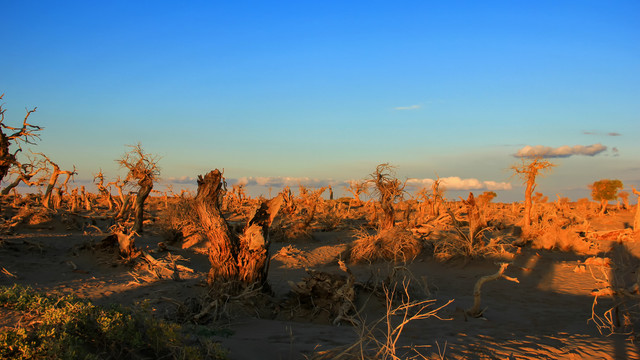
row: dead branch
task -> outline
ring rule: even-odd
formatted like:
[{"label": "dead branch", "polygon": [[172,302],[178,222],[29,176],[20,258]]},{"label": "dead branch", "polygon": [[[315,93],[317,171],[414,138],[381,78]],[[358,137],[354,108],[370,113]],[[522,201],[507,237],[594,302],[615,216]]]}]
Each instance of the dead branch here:
[{"label": "dead branch", "polygon": [[486,309],[480,309],[481,299],[481,287],[487,282],[495,280],[501,278],[501,277],[513,282],[520,283],[518,279],[504,275],[504,271],[505,271],[509,264],[510,263],[502,263],[500,269],[494,274],[481,277],[476,283],[474,287],[474,304],[470,309],[466,310],[466,314],[472,317],[481,317]]}]

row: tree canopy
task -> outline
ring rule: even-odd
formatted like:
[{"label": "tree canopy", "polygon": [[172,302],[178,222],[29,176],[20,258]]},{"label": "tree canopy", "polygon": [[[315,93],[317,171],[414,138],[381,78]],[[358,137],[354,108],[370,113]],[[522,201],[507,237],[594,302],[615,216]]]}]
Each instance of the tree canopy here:
[{"label": "tree canopy", "polygon": [[613,180],[609,179],[603,179],[595,182],[589,186],[592,191],[592,198],[596,201],[611,200],[615,200],[618,196],[618,190],[623,188],[623,185],[621,181],[616,179]]}]

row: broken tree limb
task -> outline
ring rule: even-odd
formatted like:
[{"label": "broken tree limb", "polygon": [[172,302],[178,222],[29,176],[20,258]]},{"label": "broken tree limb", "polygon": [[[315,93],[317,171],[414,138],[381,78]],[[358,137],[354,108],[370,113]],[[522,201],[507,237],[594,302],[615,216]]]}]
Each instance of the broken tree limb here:
[{"label": "broken tree limb", "polygon": [[500,269],[494,274],[489,275],[481,277],[476,283],[474,287],[474,304],[470,309],[466,310],[466,314],[472,317],[481,317],[486,309],[480,309],[481,299],[481,289],[483,285],[487,282],[491,281],[496,280],[502,277],[507,280],[519,283],[518,279],[504,275],[504,271],[505,271],[509,264],[510,263],[502,263]]}]

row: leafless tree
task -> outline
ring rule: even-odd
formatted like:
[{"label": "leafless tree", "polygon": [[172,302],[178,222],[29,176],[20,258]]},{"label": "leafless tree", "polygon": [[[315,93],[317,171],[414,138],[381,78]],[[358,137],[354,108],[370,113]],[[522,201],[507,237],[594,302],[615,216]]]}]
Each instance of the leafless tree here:
[{"label": "leafless tree", "polygon": [[30,180],[42,171],[46,171],[45,163],[41,160],[36,160],[36,158],[28,157],[28,162],[20,163],[17,160],[14,167],[10,169],[9,173],[11,176],[15,176],[14,180],[10,183],[2,190],[1,195],[7,195],[22,182],[28,186],[40,185],[42,178],[34,181]]},{"label": "leafless tree", "polygon": [[50,176],[48,184],[43,197],[43,206],[48,209],[55,208],[54,202],[53,204],[52,199],[52,195],[56,185],[58,179],[60,175],[66,175],[66,177],[62,184],[62,188],[66,189],[68,182],[73,175],[77,174],[75,166],[74,165],[73,170],[61,170],[58,164],[57,164],[51,160],[45,155],[41,153],[35,153],[41,156],[45,162],[49,164],[52,168],[50,171]]},{"label": "leafless tree", "polygon": [[269,267],[269,251],[270,241],[268,235],[268,229],[283,202],[282,195],[270,200],[263,200],[247,224],[243,233],[239,235],[232,232],[221,212],[222,199],[226,190],[226,184],[222,172],[216,169],[203,176],[198,176],[198,188],[196,198],[196,208],[199,218],[209,242],[209,259],[212,266],[208,276],[208,281],[211,286],[231,285],[233,289],[252,284],[266,285],[267,274]]},{"label": "leafless tree", "polygon": [[136,181],[139,187],[137,193],[134,211],[135,220],[133,230],[138,233],[142,233],[143,223],[144,203],[151,191],[154,183],[158,178],[160,170],[157,164],[159,159],[158,157],[144,152],[142,146],[139,142],[137,145],[127,145],[132,149],[124,154],[121,159],[117,160],[121,167],[128,169],[126,181]]},{"label": "leafless tree", "polygon": [[360,195],[366,194],[368,189],[367,188],[367,187],[369,183],[366,181],[350,181],[349,183],[349,187],[345,186],[345,190],[352,194],[354,197],[353,201],[355,205],[360,205],[362,202],[360,198]]},{"label": "leafless tree", "polygon": [[[9,126],[4,123],[6,109],[2,108],[4,104],[0,103],[0,180],[1,182],[8,173],[10,168],[15,165],[17,161],[16,156],[17,152],[21,151],[21,142],[28,144],[34,144],[35,139],[39,139],[39,134],[37,133],[43,129],[38,126],[30,124],[28,121],[29,116],[36,111],[35,106],[32,110],[28,110],[24,119],[21,127],[13,127]],[[10,148],[13,145],[17,145],[17,148],[13,153]],[[0,102],[5,95],[1,94],[0,97]],[[5,130],[10,133],[5,134]]]}]

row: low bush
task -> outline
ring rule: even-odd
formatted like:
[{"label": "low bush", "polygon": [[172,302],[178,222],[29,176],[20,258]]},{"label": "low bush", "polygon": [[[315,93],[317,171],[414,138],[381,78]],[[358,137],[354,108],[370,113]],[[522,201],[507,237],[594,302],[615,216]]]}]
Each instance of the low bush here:
[{"label": "low bush", "polygon": [[181,359],[225,359],[227,354],[217,344],[204,342],[194,345],[187,345],[179,325],[155,319],[147,311],[135,311],[118,306],[107,308],[96,306],[89,301],[72,296],[54,296],[44,295],[19,285],[8,287],[0,287],[0,306],[26,314],[22,317],[32,319],[27,323],[20,323],[11,328],[4,328],[0,333],[0,358],[21,359],[129,359],[152,358]]}]

